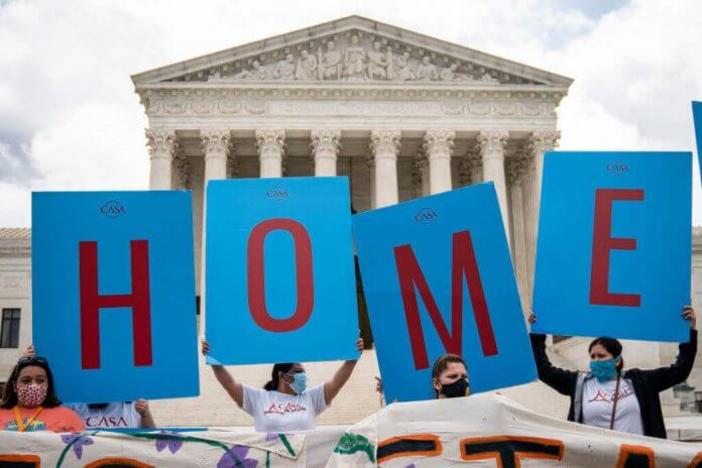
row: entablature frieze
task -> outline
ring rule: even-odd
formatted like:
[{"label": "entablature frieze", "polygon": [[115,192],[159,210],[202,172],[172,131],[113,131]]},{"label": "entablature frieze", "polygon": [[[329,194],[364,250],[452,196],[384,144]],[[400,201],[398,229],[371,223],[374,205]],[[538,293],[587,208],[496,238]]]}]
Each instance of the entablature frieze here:
[{"label": "entablature frieze", "polygon": [[216,89],[182,88],[178,89],[147,89],[141,91],[142,101],[149,117],[205,116],[209,115],[230,116],[331,116],[399,116],[435,117],[468,116],[502,119],[507,118],[556,119],[555,110],[564,94],[558,91],[531,91],[525,90],[509,91],[414,89],[367,89]]}]

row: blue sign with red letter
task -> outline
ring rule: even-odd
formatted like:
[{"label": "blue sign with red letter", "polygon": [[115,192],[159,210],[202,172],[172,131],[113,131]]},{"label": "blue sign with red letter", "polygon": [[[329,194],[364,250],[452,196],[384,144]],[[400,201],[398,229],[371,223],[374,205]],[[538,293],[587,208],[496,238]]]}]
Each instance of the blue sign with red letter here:
[{"label": "blue sign with red letter", "polygon": [[447,353],[462,355],[467,362],[471,393],[529,382],[537,378],[497,199],[493,184],[485,183],[407,202],[354,216],[354,235],[357,245],[363,283],[387,402],[431,399],[435,397],[431,374],[434,360]]},{"label": "blue sign with red letter", "polygon": [[690,302],[691,246],[691,158],[690,152],[549,152],[545,158],[537,252],[533,309],[538,319],[531,330],[541,333],[587,336],[611,336],[615,338],[687,342],[689,325],[681,318],[682,307]]},{"label": "blue sign with red letter", "polygon": [[702,174],[702,107],[702,102],[693,101],[692,103],[693,117],[697,147],[697,153],[699,168]]},{"label": "blue sign with red letter", "polygon": [[210,363],[235,364],[316,361],[358,358],[355,343],[359,335],[351,230],[351,217],[348,182],[345,177],[242,179],[209,182],[207,189],[206,242],[206,334],[210,347]]},{"label": "blue sign with red letter", "polygon": [[194,279],[192,205],[190,192],[152,191],[147,192],[39,192],[32,195],[33,340],[39,355],[48,358],[55,377],[58,396],[63,402],[102,402],[192,396],[199,394]]}]

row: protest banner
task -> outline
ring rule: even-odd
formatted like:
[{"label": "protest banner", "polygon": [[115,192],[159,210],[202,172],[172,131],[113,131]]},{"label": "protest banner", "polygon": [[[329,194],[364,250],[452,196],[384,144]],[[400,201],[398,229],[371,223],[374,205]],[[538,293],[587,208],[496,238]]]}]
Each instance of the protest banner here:
[{"label": "protest banner", "polygon": [[691,154],[684,152],[551,152],[546,154],[545,161],[538,236],[533,309],[538,318],[531,330],[539,333],[588,336],[610,336],[618,338],[667,341],[687,341],[689,325],[681,317],[682,307],[690,302],[691,248]]},{"label": "protest banner", "polygon": [[701,152],[702,146],[702,102],[692,101],[693,120],[697,145],[697,152],[698,168],[702,172],[702,165],[699,164],[702,160]]},{"label": "protest banner", "polygon": [[431,382],[431,367],[435,359],[446,353],[462,355],[467,361],[471,393],[528,382],[535,379],[536,374],[495,191],[492,183],[486,183],[354,215],[354,230],[365,293],[387,402],[435,398]]},{"label": "protest banner", "polygon": [[224,364],[241,364],[316,361],[358,358],[355,343],[359,334],[351,232],[351,219],[348,181],[344,176],[276,179],[244,179],[210,182],[207,187],[206,242],[206,333],[212,361]]},{"label": "protest banner", "polygon": [[32,197],[32,222],[33,340],[39,355],[48,358],[55,377],[58,396],[63,402],[101,402],[199,395],[194,279],[192,208],[190,192],[155,191],[151,192],[35,192]]}]

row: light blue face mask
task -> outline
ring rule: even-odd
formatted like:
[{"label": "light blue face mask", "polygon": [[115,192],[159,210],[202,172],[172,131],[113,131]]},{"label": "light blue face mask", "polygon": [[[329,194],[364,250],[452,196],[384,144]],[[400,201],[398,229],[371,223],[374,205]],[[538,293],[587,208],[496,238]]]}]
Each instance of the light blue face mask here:
[{"label": "light blue face mask", "polygon": [[293,378],[293,382],[289,384],[293,391],[298,395],[299,395],[305,392],[307,385],[307,376],[304,372],[300,372],[302,373],[288,374],[288,375]]},{"label": "light blue face mask", "polygon": [[617,364],[619,363],[620,357],[617,357],[609,360],[590,361],[590,368],[592,373],[599,382],[604,382],[612,380],[617,377]]}]

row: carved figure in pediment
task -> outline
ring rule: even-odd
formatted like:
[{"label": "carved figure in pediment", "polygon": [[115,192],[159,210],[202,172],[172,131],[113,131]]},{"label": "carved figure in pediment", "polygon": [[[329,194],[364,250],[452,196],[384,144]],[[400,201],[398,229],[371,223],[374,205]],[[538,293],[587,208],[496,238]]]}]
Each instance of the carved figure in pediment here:
[{"label": "carved figure in pediment", "polygon": [[317,60],[313,54],[309,54],[307,50],[302,50],[300,57],[298,61],[296,73],[296,78],[299,80],[317,80],[317,67],[318,65]]},{"label": "carved figure in pediment", "polygon": [[430,62],[430,56],[424,56],[416,71],[416,79],[425,81],[436,80],[438,79],[438,71],[436,66]]},{"label": "carved figure in pediment", "polygon": [[330,40],[327,44],[327,51],[323,53],[322,48],[318,49],[318,76],[320,80],[333,80],[340,79],[342,71],[341,52],[334,49],[335,43]]},{"label": "carved figure in pediment", "polygon": [[440,79],[443,81],[453,81],[457,79],[456,72],[458,65],[457,63],[453,63],[448,67],[442,69],[440,73]]},{"label": "carved figure in pediment", "polygon": [[285,59],[280,61],[277,66],[276,73],[276,78],[284,80],[295,80],[295,68],[296,70],[295,62],[293,54],[287,54]]},{"label": "carved figure in pediment", "polygon": [[244,70],[234,76],[237,79],[263,80],[268,79],[268,72],[265,68],[261,66],[259,60],[254,60],[252,64],[252,70]]},{"label": "carved figure in pediment", "polygon": [[366,70],[365,57],[366,56],[365,51],[358,43],[358,37],[354,35],[351,39],[351,46],[346,49],[344,59],[344,66],[345,64],[344,74],[345,78],[353,80],[364,79]]},{"label": "carved figure in pediment", "polygon": [[387,69],[392,59],[392,52],[388,49],[387,54],[380,51],[381,44],[378,40],[373,43],[373,48],[368,53],[368,69],[367,67],[368,78],[372,80],[384,80],[388,78],[388,74]]},{"label": "carved figure in pediment", "polygon": [[480,79],[481,82],[492,83],[499,83],[499,81],[487,72],[485,72]]},{"label": "carved figure in pediment", "polygon": [[401,55],[395,56],[394,63],[392,69],[392,75],[391,79],[396,79],[402,81],[415,80],[416,76],[411,66],[410,61],[410,56],[409,52],[405,52]]}]

